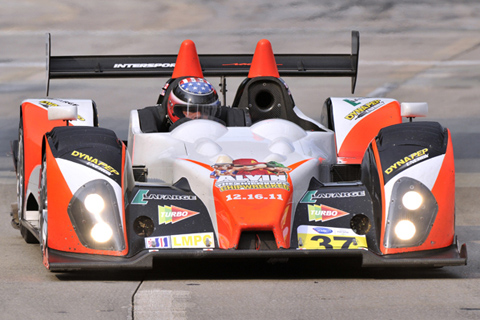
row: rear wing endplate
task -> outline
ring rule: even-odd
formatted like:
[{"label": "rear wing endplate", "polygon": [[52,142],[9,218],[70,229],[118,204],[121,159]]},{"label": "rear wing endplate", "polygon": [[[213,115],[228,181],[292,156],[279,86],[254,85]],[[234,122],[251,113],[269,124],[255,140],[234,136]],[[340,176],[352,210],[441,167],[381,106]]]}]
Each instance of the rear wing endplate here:
[{"label": "rear wing endplate", "polygon": [[[51,35],[47,34],[46,48],[47,58],[47,80],[46,89],[48,97],[50,79],[83,78],[116,78],[171,77],[175,64],[177,55],[128,55],[82,56],[51,56]],[[351,88],[353,93],[355,88],[358,68],[359,40],[359,31],[352,31],[352,54],[274,54],[280,76],[285,77],[351,77]],[[204,76],[208,77],[212,76],[227,77],[247,77],[252,59],[254,54],[200,54],[199,58]]]}]

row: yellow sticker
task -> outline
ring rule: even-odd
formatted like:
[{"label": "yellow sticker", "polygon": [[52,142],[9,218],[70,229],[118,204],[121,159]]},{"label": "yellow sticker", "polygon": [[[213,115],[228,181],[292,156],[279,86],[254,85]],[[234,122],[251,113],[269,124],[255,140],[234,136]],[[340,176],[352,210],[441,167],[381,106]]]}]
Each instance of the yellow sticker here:
[{"label": "yellow sticker", "polygon": [[351,229],[339,228],[308,226],[303,225],[298,228],[298,241],[300,249],[356,249],[367,248],[367,243],[365,235],[356,235]]},{"label": "yellow sticker", "polygon": [[172,244],[172,248],[214,248],[214,236],[212,232],[205,233],[188,234],[176,235],[172,235],[171,238]]},{"label": "yellow sticker", "polygon": [[367,246],[365,237],[359,236],[343,236],[321,235],[315,235],[299,234],[299,239],[300,237],[303,244],[301,248],[308,249],[355,249],[366,248]]}]

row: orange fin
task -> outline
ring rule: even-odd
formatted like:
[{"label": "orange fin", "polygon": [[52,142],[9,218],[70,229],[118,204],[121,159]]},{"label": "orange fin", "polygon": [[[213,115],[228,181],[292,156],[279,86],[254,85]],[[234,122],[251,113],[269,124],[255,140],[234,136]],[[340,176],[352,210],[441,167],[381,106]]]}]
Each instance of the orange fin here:
[{"label": "orange fin", "polygon": [[268,76],[279,78],[280,77],[276,63],[271,44],[268,39],[261,39],[257,44],[249,72],[248,77],[249,78]]},{"label": "orange fin", "polygon": [[192,40],[186,40],[182,42],[177,58],[174,70],[172,75],[172,79],[183,77],[196,77],[203,78],[203,74],[202,70],[196,49],[195,44]]}]

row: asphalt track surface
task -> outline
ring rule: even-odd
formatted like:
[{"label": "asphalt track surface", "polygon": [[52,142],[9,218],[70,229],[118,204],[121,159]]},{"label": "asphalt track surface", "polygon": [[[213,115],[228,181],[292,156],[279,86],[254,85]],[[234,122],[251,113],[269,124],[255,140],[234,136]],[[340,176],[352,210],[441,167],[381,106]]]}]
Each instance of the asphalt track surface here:
[{"label": "asphalt track surface", "polygon": [[[477,208],[480,188],[480,31],[480,3],[476,1],[267,1],[137,1],[129,0],[107,1],[0,0],[0,215],[0,319],[341,319],[480,319],[480,217]],[[321,105],[328,96],[381,96],[408,102],[429,102],[429,119],[438,121],[451,130],[456,160],[456,230],[460,242],[468,244],[468,266],[436,269],[360,269],[343,261],[270,264],[247,261],[175,261],[155,266],[154,270],[146,272],[104,272],[50,273],[42,266],[39,245],[28,245],[10,225],[10,204],[15,201],[15,179],[9,141],[15,139],[18,125],[18,107],[23,99],[45,97],[45,32],[52,33],[52,53],[56,55],[176,53],[183,39],[194,39],[199,53],[252,53],[258,40],[268,38],[276,53],[350,53],[350,30],[359,30],[361,39],[359,76],[355,95],[350,94],[350,79],[287,79],[297,104],[307,115],[318,118]],[[99,107],[101,126],[114,129],[121,138],[126,138],[129,110],[154,104],[164,79],[138,80],[54,80],[51,85],[50,97],[94,99]],[[234,80],[228,93],[231,100],[236,88]]]}]

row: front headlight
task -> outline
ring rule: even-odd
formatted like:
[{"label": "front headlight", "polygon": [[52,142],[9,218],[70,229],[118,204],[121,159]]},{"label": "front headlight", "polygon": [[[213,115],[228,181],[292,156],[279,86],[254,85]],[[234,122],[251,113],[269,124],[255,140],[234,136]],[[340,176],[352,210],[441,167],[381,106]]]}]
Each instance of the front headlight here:
[{"label": "front headlight", "polygon": [[415,210],[419,209],[423,202],[423,198],[419,192],[415,191],[409,191],[404,194],[402,198],[402,202],[403,206],[409,210]]},{"label": "front headlight", "polygon": [[434,196],[430,190],[423,184],[417,180],[407,177],[402,177],[396,181],[392,189],[391,200],[385,229],[384,244],[385,248],[395,248],[419,246],[426,240],[433,224],[438,210],[438,205]]},{"label": "front headlight", "polygon": [[119,210],[114,189],[107,181],[99,179],[88,182],[77,190],[71,200],[68,207],[68,213],[73,226],[79,239],[83,246],[94,249],[121,251],[125,248],[125,244]]},{"label": "front headlight", "polygon": [[409,240],[415,236],[416,230],[415,226],[411,221],[407,220],[401,220],[396,224],[395,229],[395,235],[401,240]]},{"label": "front headlight", "polygon": [[113,232],[111,228],[107,223],[103,222],[99,222],[94,225],[91,231],[91,235],[94,240],[99,243],[104,243],[108,241],[112,238]]},{"label": "front headlight", "polygon": [[105,206],[105,202],[101,196],[99,194],[95,193],[91,193],[86,196],[84,202],[85,208],[90,212],[97,215],[101,213],[104,210]]}]

